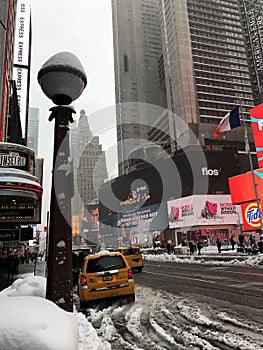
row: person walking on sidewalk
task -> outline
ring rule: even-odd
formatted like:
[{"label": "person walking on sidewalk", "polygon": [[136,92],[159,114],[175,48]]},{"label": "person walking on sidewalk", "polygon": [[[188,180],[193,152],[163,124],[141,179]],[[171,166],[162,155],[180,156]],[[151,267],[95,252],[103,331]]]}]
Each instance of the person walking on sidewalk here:
[{"label": "person walking on sidewalk", "polygon": [[19,260],[16,254],[8,254],[8,256],[6,259],[7,275],[8,273],[7,279],[8,283],[13,283],[14,279],[14,275],[15,275],[19,273]]},{"label": "person walking on sidewalk", "polygon": [[196,248],[195,244],[191,241],[190,240],[189,245],[190,255],[193,255],[196,249]]},{"label": "person walking on sidewalk", "polygon": [[233,237],[233,234],[230,239],[230,243],[232,247],[232,251],[234,251],[234,249],[236,242]]},{"label": "person walking on sidewalk", "polygon": [[263,236],[261,236],[259,242],[258,240],[258,245],[259,253],[262,254],[263,252]]},{"label": "person walking on sidewalk", "polygon": [[218,249],[218,253],[221,253],[221,247],[222,245],[220,239],[219,241],[219,237],[216,241],[217,249]]},{"label": "person walking on sidewalk", "polygon": [[198,255],[201,255],[202,244],[199,240],[197,244]]}]

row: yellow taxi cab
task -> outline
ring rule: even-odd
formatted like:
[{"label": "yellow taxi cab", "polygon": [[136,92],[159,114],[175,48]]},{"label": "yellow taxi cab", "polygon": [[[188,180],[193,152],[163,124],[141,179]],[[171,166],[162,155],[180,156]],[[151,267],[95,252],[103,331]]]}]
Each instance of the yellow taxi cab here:
[{"label": "yellow taxi cab", "polygon": [[93,255],[89,255],[85,258],[80,275],[79,282],[79,290],[80,308],[83,308],[94,301],[106,299],[108,298],[123,297],[129,302],[135,301],[135,287],[132,270],[124,256],[119,252],[111,252],[104,250]]},{"label": "yellow taxi cab", "polygon": [[137,270],[138,272],[142,272],[143,267],[143,263],[142,252],[139,246],[132,246],[130,247],[124,247],[116,248],[116,251],[121,252],[125,257],[132,270]]}]

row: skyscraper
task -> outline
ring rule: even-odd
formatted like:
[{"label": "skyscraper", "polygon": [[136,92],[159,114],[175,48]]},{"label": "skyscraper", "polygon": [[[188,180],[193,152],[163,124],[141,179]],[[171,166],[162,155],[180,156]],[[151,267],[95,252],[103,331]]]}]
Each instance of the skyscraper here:
[{"label": "skyscraper", "polygon": [[[244,150],[244,128],[237,128],[229,133],[224,134],[220,139],[214,139],[213,134],[217,125],[223,116],[230,111],[237,105],[241,104],[245,119],[249,117],[248,111],[259,101],[259,86],[255,82],[259,76],[258,72],[263,66],[257,59],[251,59],[262,40],[260,20],[261,13],[261,1],[229,0],[161,0],[155,1],[139,0],[137,1],[113,1],[113,16],[115,63],[116,95],[117,103],[121,102],[134,101],[152,103],[161,107],[167,107],[167,111],[158,116],[153,114],[153,125],[157,130],[153,129],[148,136],[155,143],[164,139],[164,132],[169,134],[173,151],[180,146],[180,131],[176,123],[177,117],[184,121],[202,145],[228,145],[235,146],[240,150]],[[118,140],[123,140],[131,135],[135,140],[140,134],[142,126],[133,127],[133,133],[128,134],[127,130],[119,125],[129,118],[120,108],[117,114]],[[147,90],[148,84],[147,68],[144,63],[149,54],[152,59],[152,66],[157,67],[152,73],[158,81],[153,88]],[[153,42],[161,44],[161,51],[154,56],[151,46]],[[258,39],[254,44],[254,49],[249,41],[250,34],[254,29],[253,38],[257,35]],[[156,98],[157,86],[163,93],[161,100]],[[252,144],[252,133],[249,127],[249,139]],[[155,42],[150,34],[154,27]],[[258,62],[258,71],[254,71],[255,62]],[[119,162],[124,157],[119,151]],[[138,124],[143,124],[143,120],[138,118]],[[158,128],[162,124],[162,130],[158,134]],[[139,85],[141,94],[136,95]],[[146,27],[141,26],[142,22],[147,23]],[[163,81],[166,89],[161,89]],[[251,14],[253,8],[254,14],[253,19]],[[253,20],[256,24],[251,28]],[[136,75],[138,69],[141,75]],[[142,43],[148,41],[148,45]],[[137,51],[135,47],[141,47]],[[148,20],[143,22],[143,18]]]},{"label": "skyscraper", "polygon": [[[215,127],[224,115],[241,102],[245,113],[254,106],[254,102],[246,48],[246,44],[241,17],[240,4],[239,0],[187,0],[160,0],[160,12],[165,73],[168,108],[170,110],[189,125],[199,139],[202,145],[214,143],[213,134]],[[239,149],[244,148],[243,130],[239,128],[234,131],[225,135],[222,141],[215,140],[217,144],[222,142],[237,146]],[[176,136],[176,124],[170,123],[175,128],[174,132]]]},{"label": "skyscraper", "polygon": [[39,108],[35,108],[31,107],[32,108],[29,108],[28,118],[27,131],[27,146],[34,150],[36,157],[38,154],[38,148],[39,120]]},{"label": "skyscraper", "polygon": [[79,119],[77,124],[75,123],[71,129],[70,136],[71,134],[71,152],[73,165],[74,183],[74,196],[72,200],[72,214],[79,219],[79,228],[81,229],[81,219],[85,210],[88,210],[90,205],[92,204],[98,203],[98,192],[100,187],[107,177],[107,173],[105,153],[102,149],[102,146],[99,142],[99,137],[93,135],[90,129],[87,116],[85,110],[81,110]]},{"label": "skyscraper", "polygon": [[124,173],[125,165],[128,154],[133,148],[143,143],[147,138],[149,127],[154,121],[159,111],[148,113],[146,104],[150,104],[158,106],[165,107],[166,103],[165,92],[162,73],[160,69],[160,63],[162,60],[162,55],[158,0],[112,0],[113,29],[115,68],[115,83],[117,110],[117,132],[118,148],[119,168],[120,174]]}]

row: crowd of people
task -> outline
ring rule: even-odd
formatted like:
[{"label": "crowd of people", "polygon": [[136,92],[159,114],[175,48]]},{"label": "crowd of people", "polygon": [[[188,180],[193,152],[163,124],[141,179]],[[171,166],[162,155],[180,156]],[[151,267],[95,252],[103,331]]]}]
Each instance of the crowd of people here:
[{"label": "crowd of people", "polygon": [[[223,250],[227,250],[231,249],[233,251],[242,252],[240,253],[256,254],[258,253],[263,254],[263,235],[260,236],[258,241],[256,241],[255,237],[251,234],[247,240],[243,234],[241,234],[236,241],[232,235],[228,241],[222,241],[218,238],[216,239],[215,244],[217,248],[219,255]],[[193,240],[187,241],[186,240],[181,243],[181,246],[187,246],[187,247],[191,256],[196,252],[200,256],[203,247],[208,245],[208,243],[204,243],[203,239],[200,239],[196,241]],[[164,247],[165,247],[168,254],[173,254],[175,248],[171,243],[167,243]]]},{"label": "crowd of people", "polygon": [[19,274],[19,268],[20,264],[27,264],[31,262],[33,263],[37,261],[39,257],[41,261],[45,253],[30,252],[26,252],[26,254],[21,255],[15,251],[9,250],[4,251],[0,256],[0,272],[3,274],[7,273],[7,283],[12,284],[15,278],[16,277],[14,276]]}]

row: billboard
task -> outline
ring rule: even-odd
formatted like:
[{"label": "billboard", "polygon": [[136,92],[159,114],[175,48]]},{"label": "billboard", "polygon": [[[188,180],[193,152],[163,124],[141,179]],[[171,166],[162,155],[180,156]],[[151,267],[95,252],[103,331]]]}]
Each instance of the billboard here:
[{"label": "billboard", "polygon": [[132,229],[139,228],[140,230],[144,230],[150,232],[156,231],[160,231],[166,229],[168,225],[167,218],[166,206],[163,204],[160,205],[158,204],[147,206],[148,207],[143,207],[137,210],[120,212],[113,216],[113,227],[123,228],[121,229],[128,232]]},{"label": "billboard", "polygon": [[259,168],[263,167],[263,104],[262,104],[250,109],[251,119],[251,121],[254,139],[257,155],[258,164]]},{"label": "billboard", "polygon": [[21,125],[22,133],[22,137],[26,139],[27,116],[28,108],[29,80],[30,59],[31,29],[31,12],[30,5],[25,2],[27,1],[19,0],[17,2],[16,26],[15,35],[14,56],[13,79],[16,83],[18,102],[20,114]]},{"label": "billboard", "polygon": [[171,229],[196,226],[213,225],[236,224],[239,220],[240,207],[232,204],[231,197],[230,195],[195,195],[193,196],[186,197],[179,199],[175,199],[167,202],[167,208],[169,224],[169,228]]},{"label": "billboard", "polygon": [[126,175],[123,175],[101,186],[99,195],[100,205],[100,221],[107,225],[111,225],[112,215],[127,211],[131,211],[157,204],[165,203],[172,198],[179,198],[193,195],[212,194],[230,194],[228,178],[240,174],[240,171],[236,149],[223,147],[224,146],[206,146],[200,151],[200,147],[189,146],[176,152],[175,156],[172,157],[172,162],[165,159],[160,159],[144,168],[135,170]]},{"label": "billboard", "polygon": [[90,204],[88,205],[87,205],[82,208],[82,231],[86,232],[93,231],[97,231],[98,233],[99,227],[99,208],[98,204]]},{"label": "billboard", "polygon": [[263,168],[254,170],[255,185],[253,179],[253,175],[251,171],[240,175],[229,178],[229,186],[230,186],[232,202],[235,204],[242,204],[240,203],[255,201],[256,197],[255,184],[256,186],[257,192],[259,199],[262,199],[263,193]]}]

